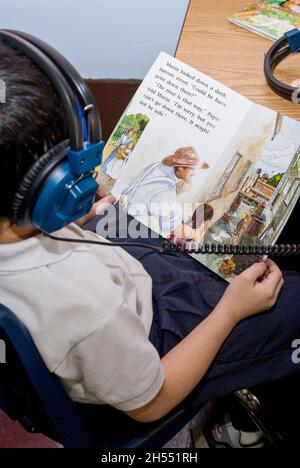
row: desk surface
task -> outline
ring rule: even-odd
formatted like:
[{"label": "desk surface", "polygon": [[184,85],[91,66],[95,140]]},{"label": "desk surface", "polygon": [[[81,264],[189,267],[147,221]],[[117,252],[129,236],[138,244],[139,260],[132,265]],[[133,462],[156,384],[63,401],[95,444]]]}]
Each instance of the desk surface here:
[{"label": "desk surface", "polygon": [[[177,51],[176,57],[206,74],[228,86],[255,102],[263,105],[296,119],[300,120],[300,105],[296,105],[284,100],[272,92],[266,83],[263,70],[264,53],[268,50],[272,42],[253,33],[244,30],[230,23],[227,18],[232,14],[239,11],[245,6],[251,3],[251,0],[191,0],[189,9]],[[291,84],[293,80],[300,78],[299,66],[300,62],[299,53],[284,60],[278,68],[277,77],[281,80]]]}]

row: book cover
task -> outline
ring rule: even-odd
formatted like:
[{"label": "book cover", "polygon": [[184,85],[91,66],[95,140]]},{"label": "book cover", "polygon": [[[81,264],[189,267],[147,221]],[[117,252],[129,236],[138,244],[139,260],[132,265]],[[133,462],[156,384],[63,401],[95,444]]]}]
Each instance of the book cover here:
[{"label": "book cover", "polygon": [[[225,86],[178,60],[162,52],[152,67],[121,118],[105,148],[99,178],[102,189],[112,193],[122,208],[135,218],[163,237],[197,241],[203,243],[243,245],[274,245],[300,196],[300,123],[252,102]],[[230,255],[199,255],[194,257],[209,268],[229,281],[259,258],[254,256]]]},{"label": "book cover", "polygon": [[239,26],[253,32],[272,40],[276,40],[282,37],[289,30],[300,27],[300,1],[267,0],[255,4],[251,4],[242,11],[233,15],[229,19],[230,21]]}]

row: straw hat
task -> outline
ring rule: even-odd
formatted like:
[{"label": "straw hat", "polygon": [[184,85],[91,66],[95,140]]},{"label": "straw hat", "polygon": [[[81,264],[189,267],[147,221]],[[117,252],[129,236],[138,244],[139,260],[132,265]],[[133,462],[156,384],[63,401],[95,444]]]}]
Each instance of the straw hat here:
[{"label": "straw hat", "polygon": [[203,162],[199,165],[200,159],[196,150],[192,147],[183,147],[177,149],[173,154],[166,157],[162,160],[162,164],[167,166],[180,167],[189,167],[194,168],[198,166],[203,169],[208,169],[210,164]]}]

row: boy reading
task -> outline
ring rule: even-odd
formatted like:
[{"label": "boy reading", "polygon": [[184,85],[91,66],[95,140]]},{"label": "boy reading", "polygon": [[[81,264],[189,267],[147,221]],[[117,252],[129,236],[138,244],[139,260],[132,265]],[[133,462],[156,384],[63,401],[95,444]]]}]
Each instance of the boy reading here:
[{"label": "boy reading", "polygon": [[[300,368],[292,360],[292,343],[300,336],[299,273],[293,272],[283,274],[272,260],[255,264],[236,278],[230,286],[189,257],[181,253],[170,255],[153,253],[141,248],[124,249],[73,243],[61,243],[47,238],[36,229],[23,229],[11,219],[11,205],[20,182],[32,164],[48,149],[68,137],[68,127],[62,106],[47,77],[26,57],[1,41],[0,46],[0,78],[6,83],[6,99],[0,106],[0,278],[1,302],[12,310],[24,322],[49,370],[58,376],[72,399],[82,403],[111,405],[140,422],[154,421],[163,417],[194,391],[196,401],[200,404],[244,387],[258,385],[294,375],[299,376]],[[97,235],[72,224],[55,233],[61,237],[97,240]]]}]

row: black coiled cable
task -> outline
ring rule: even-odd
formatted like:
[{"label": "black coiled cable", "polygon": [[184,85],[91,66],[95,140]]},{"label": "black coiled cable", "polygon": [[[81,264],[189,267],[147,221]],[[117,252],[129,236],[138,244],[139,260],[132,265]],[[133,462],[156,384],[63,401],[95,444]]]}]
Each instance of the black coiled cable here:
[{"label": "black coiled cable", "polygon": [[258,245],[243,245],[221,244],[208,243],[202,244],[195,241],[186,241],[173,239],[173,241],[164,241],[162,245],[163,251],[171,253],[172,252],[178,251],[197,254],[222,255],[260,255],[283,256],[292,256],[300,254],[300,244]]},{"label": "black coiled cable", "polygon": [[290,244],[251,246],[242,245],[220,244],[209,243],[201,244],[200,242],[192,241],[184,241],[180,239],[168,240],[163,240],[160,247],[149,244],[145,242],[116,242],[89,240],[85,239],[63,238],[55,236],[45,232],[42,232],[45,236],[54,240],[63,242],[84,244],[101,245],[108,247],[133,247],[146,248],[158,253],[172,253],[179,252],[199,254],[210,254],[223,255],[225,254],[232,255],[236,254],[241,255],[261,255],[284,256],[292,256],[300,254],[300,244]]}]

